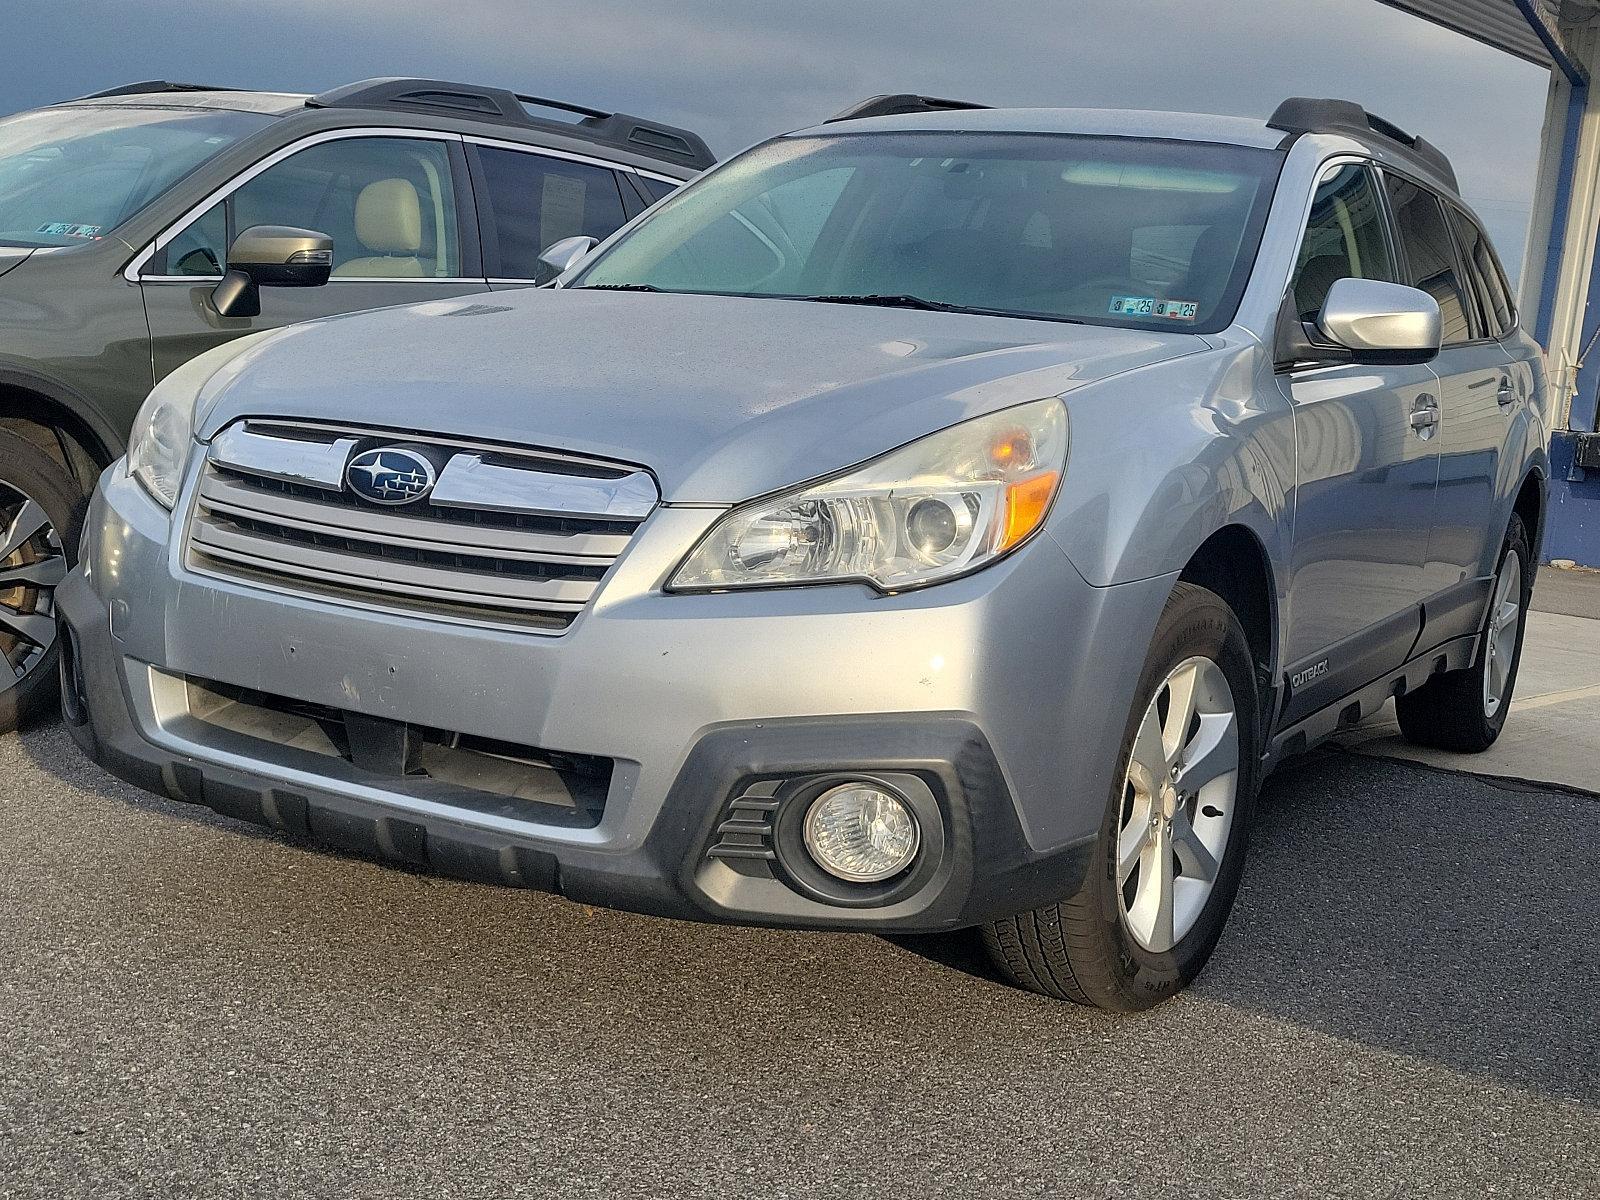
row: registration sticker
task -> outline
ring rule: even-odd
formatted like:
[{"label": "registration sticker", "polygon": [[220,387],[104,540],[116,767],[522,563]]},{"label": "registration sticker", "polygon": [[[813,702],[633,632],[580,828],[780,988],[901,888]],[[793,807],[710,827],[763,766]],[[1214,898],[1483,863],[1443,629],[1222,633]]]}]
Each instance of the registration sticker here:
[{"label": "registration sticker", "polygon": [[1197,319],[1198,307],[1197,302],[1170,300],[1159,300],[1148,297],[1113,297],[1109,311],[1111,315],[1130,317],[1149,317],[1168,320],[1193,321]]},{"label": "registration sticker", "polygon": [[102,227],[98,225],[81,224],[62,222],[55,222],[41,225],[36,232],[48,235],[95,239],[99,237]]}]

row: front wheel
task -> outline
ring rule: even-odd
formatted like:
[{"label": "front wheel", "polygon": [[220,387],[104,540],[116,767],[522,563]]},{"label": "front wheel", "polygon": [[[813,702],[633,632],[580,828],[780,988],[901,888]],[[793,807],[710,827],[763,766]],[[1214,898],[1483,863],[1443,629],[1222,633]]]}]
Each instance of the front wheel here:
[{"label": "front wheel", "polygon": [[1020,986],[1054,997],[1122,1012],[1149,1008],[1185,987],[1208,961],[1232,906],[1240,880],[1257,777],[1258,716],[1251,653],[1237,618],[1222,599],[1206,589],[1179,582],[1158,624],[1122,744],[1118,776],[1112,785],[1090,869],[1076,894],[1054,904],[991,923],[981,930],[996,967]]},{"label": "front wheel", "polygon": [[69,474],[32,442],[0,430],[0,734],[13,729],[25,716],[46,706],[55,682],[56,631],[53,592],[67,572],[72,549],[69,532],[80,499]]}]

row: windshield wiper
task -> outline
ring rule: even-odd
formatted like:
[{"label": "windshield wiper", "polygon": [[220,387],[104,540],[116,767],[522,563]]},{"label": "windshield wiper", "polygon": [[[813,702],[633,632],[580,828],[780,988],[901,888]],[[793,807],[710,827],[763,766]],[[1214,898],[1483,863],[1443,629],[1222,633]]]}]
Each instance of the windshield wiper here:
[{"label": "windshield wiper", "polygon": [[613,284],[581,285],[565,290],[602,290],[648,292],[661,292],[661,289],[652,285],[636,283],[617,283]]},{"label": "windshield wiper", "polygon": [[864,294],[860,295],[840,294],[836,295],[802,296],[798,298],[820,303],[855,304],[873,306],[905,308],[945,312],[971,312],[976,310],[963,306],[936,301],[909,294]]}]

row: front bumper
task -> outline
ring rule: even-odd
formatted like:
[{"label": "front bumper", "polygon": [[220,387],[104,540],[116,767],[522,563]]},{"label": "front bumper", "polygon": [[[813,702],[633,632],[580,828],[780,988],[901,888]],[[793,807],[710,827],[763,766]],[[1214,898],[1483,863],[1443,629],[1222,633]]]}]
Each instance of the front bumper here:
[{"label": "front bumper", "polygon": [[[1171,586],[1168,578],[1100,590],[1086,585],[1047,536],[985,572],[920,592],[886,598],[853,586],[711,596],[665,596],[660,581],[718,513],[661,507],[647,522],[590,607],[562,636],[526,634],[385,613],[198,575],[185,569],[168,515],[116,466],[103,477],[90,514],[83,565],[57,592],[85,705],[73,737],[110,771],[151,790],[362,852],[472,878],[543,889],[589,903],[686,918],[816,927],[912,931],[957,928],[1045,903],[1075,889],[1100,822],[1140,663],[1124,649],[1147,641]],[[184,680],[201,680],[378,719],[610,762],[604,801],[591,822],[517,802],[462,805],[449,792],[210,726],[185,704]],[[777,856],[738,861],[707,855],[742,795],[786,796],[794,781],[846,772],[901,779],[932,797],[939,859],[909,887],[848,901],[799,886]]]}]

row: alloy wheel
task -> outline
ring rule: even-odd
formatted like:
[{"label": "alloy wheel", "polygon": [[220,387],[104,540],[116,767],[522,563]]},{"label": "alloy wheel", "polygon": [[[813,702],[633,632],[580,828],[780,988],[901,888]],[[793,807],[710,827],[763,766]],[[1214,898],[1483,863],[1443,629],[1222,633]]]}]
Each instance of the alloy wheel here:
[{"label": "alloy wheel", "polygon": [[1123,923],[1141,947],[1156,954],[1169,951],[1193,928],[1213,890],[1228,843],[1237,794],[1240,757],[1240,725],[1232,690],[1220,666],[1208,658],[1193,657],[1175,666],[1157,690],[1138,728],[1126,775],[1117,846],[1117,880]]},{"label": "alloy wheel", "polygon": [[1486,665],[1483,674],[1483,700],[1485,717],[1494,717],[1506,701],[1511,668],[1514,661],[1522,617],[1522,590],[1523,570],[1520,556],[1516,550],[1511,550],[1502,564],[1494,595],[1486,638]]},{"label": "alloy wheel", "polygon": [[0,479],[0,695],[16,687],[42,663],[54,645],[57,636],[53,593],[68,571],[60,534],[41,505],[15,485]]}]

